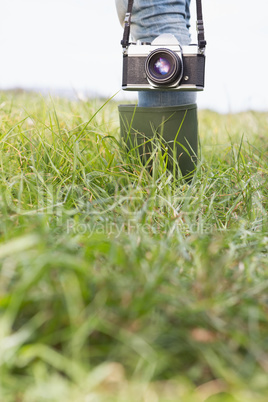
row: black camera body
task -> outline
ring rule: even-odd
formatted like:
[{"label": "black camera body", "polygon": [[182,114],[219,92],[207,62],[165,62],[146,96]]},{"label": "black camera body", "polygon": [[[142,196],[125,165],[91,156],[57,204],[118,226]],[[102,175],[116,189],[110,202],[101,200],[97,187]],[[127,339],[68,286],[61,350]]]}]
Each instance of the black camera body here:
[{"label": "black camera body", "polygon": [[198,45],[181,46],[173,34],[162,34],[155,39],[152,43],[141,43],[143,42],[132,43],[126,48],[123,54],[123,70],[122,89],[130,91],[153,90],[202,91],[204,88],[205,72],[205,58],[204,49],[200,49]]}]

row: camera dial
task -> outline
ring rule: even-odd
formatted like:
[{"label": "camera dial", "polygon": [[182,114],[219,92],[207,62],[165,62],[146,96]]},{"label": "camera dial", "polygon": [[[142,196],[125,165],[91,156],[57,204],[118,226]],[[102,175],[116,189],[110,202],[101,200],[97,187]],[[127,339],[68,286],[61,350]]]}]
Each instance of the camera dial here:
[{"label": "camera dial", "polygon": [[165,48],[158,48],[151,52],[147,57],[145,64],[145,70],[147,78],[151,85],[156,86],[172,86],[180,81],[182,77],[183,73],[183,68],[182,61],[179,55],[169,49]]}]

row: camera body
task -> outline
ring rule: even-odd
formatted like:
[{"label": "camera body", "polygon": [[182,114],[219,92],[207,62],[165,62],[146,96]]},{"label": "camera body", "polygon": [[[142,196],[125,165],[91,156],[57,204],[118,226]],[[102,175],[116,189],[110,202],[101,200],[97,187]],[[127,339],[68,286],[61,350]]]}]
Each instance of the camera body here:
[{"label": "camera body", "polygon": [[162,34],[155,39],[152,43],[145,43],[139,42],[130,44],[123,54],[123,71],[122,88],[129,91],[154,90],[200,91],[204,89],[205,65],[205,57],[203,49],[199,49],[198,45],[181,46],[173,34]]}]

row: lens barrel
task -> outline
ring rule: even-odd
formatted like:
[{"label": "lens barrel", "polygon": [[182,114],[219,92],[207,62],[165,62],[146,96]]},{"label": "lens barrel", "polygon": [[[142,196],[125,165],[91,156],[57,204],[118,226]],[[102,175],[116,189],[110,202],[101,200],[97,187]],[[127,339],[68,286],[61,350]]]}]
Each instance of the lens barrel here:
[{"label": "lens barrel", "polygon": [[148,81],[153,85],[158,86],[171,86],[175,83],[180,81],[183,72],[183,68],[182,61],[178,54],[168,49],[164,48],[158,48],[150,53],[147,58],[145,62],[145,70]]}]

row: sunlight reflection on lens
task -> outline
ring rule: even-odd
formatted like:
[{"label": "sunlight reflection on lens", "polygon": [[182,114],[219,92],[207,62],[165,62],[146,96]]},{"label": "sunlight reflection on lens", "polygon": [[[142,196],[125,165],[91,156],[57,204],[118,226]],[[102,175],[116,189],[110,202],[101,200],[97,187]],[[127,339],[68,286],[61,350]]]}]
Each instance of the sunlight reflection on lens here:
[{"label": "sunlight reflection on lens", "polygon": [[167,59],[160,57],[156,62],[154,65],[154,69],[157,74],[166,75],[170,70],[170,64]]}]

